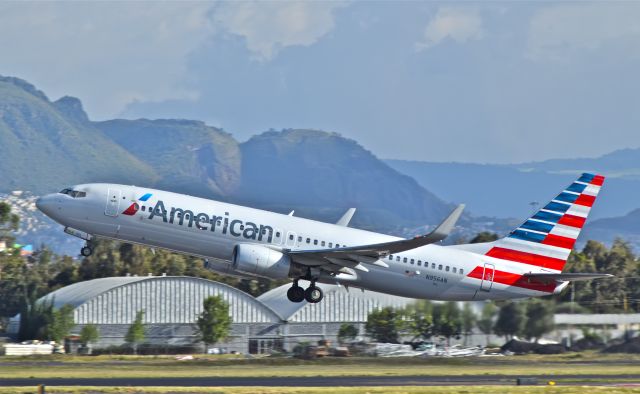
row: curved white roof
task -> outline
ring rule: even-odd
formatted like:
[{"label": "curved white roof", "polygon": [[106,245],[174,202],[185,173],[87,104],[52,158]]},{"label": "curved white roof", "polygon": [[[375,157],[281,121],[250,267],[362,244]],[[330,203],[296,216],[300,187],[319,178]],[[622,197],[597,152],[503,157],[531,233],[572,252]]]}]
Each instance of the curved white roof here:
[{"label": "curved white roof", "polygon": [[144,324],[193,324],[201,310],[205,298],[212,295],[221,295],[228,303],[233,321],[237,323],[272,323],[281,322],[280,315],[247,293],[225,284],[200,278],[176,276],[149,276],[147,277],[118,277],[102,278],[73,284],[57,290],[47,295],[39,300],[53,300],[56,308],[69,303],[75,307],[74,316],[76,324],[132,324],[137,311],[145,311]]}]

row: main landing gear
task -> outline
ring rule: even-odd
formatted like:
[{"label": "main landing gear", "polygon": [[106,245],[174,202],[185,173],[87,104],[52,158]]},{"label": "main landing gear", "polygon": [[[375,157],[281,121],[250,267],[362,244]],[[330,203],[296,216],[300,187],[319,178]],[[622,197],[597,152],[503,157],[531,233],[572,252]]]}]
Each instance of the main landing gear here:
[{"label": "main landing gear", "polygon": [[323,298],[323,293],[321,289],[315,285],[315,281],[311,281],[311,285],[305,290],[300,286],[299,287],[297,278],[293,283],[292,287],[287,291],[287,296],[290,301],[298,303],[304,300],[310,303],[316,303],[320,302]]}]

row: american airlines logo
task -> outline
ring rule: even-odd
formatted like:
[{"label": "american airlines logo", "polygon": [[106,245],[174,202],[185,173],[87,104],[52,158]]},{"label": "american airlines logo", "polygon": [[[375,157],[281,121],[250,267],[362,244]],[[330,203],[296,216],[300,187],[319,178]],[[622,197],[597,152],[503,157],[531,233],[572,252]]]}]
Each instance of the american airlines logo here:
[{"label": "american airlines logo", "polygon": [[[137,202],[133,202],[126,210],[122,212],[122,214],[132,216],[136,214],[134,213],[137,213],[139,209],[139,205]],[[146,193],[141,197],[137,200],[145,202],[153,195],[151,193]]]},{"label": "american airlines logo", "polygon": [[250,240],[255,240],[262,241],[265,237],[267,242],[272,243],[274,230],[271,226],[253,223],[231,218],[228,212],[225,212],[224,216],[210,215],[206,213],[195,213],[191,210],[173,207],[167,210],[162,200],[158,200],[147,219],[153,219],[157,217],[162,218],[164,223],[175,224],[182,226],[195,227],[203,231],[220,232],[223,234],[229,234],[235,237],[241,237]]}]

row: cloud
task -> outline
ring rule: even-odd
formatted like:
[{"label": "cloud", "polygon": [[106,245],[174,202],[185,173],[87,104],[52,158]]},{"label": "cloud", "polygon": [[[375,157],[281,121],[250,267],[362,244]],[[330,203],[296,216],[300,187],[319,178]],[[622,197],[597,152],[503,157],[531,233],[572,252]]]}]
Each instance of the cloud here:
[{"label": "cloud", "polygon": [[213,4],[204,2],[26,2],[0,2],[0,46],[3,50],[0,74],[13,75],[27,79],[54,98],[67,94],[80,96],[92,118],[107,118],[115,115],[129,103],[136,100],[153,101],[172,99],[194,99],[198,93],[183,88],[182,82],[187,74],[187,55],[212,34],[213,28],[208,14]]},{"label": "cloud", "polygon": [[531,20],[529,28],[527,50],[527,57],[536,60],[566,60],[579,53],[591,53],[610,45],[617,45],[625,50],[632,49],[636,54],[640,48],[640,3],[634,2],[613,2],[611,3],[596,3],[568,4],[545,7],[536,12]]},{"label": "cloud", "polygon": [[226,32],[244,37],[248,49],[254,54],[256,59],[263,61],[271,60],[281,49],[290,46],[311,46],[334,28],[334,10],[347,4],[342,2],[318,1],[261,1],[259,2],[229,2],[221,3],[214,13],[213,18],[216,25]]},{"label": "cloud", "polygon": [[456,42],[461,43],[482,38],[483,34],[482,20],[477,10],[465,8],[440,7],[437,12],[434,18],[430,21],[425,29],[423,40],[416,44],[416,49],[420,51],[430,48],[449,38]]}]

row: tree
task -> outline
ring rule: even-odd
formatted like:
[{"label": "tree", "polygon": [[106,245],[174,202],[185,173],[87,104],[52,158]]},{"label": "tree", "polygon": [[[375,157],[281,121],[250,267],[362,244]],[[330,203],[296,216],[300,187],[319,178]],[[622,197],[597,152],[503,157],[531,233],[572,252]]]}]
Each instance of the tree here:
[{"label": "tree", "polygon": [[451,301],[444,303],[436,304],[433,309],[433,329],[434,335],[438,335],[444,337],[447,341],[447,346],[449,346],[451,337],[458,336],[460,335],[462,327],[460,312],[456,302]]},{"label": "tree", "polygon": [[481,314],[480,318],[477,322],[477,325],[481,332],[485,333],[486,339],[486,345],[489,346],[489,337],[493,330],[495,317],[497,310],[497,308],[493,302],[487,301],[484,305]]},{"label": "tree", "polygon": [[46,338],[61,344],[65,337],[67,337],[75,325],[73,313],[74,313],[74,306],[66,304],[57,310],[53,310],[51,320],[46,329]]},{"label": "tree", "polygon": [[92,324],[87,324],[81,329],[80,334],[80,341],[82,345],[86,347],[93,343],[97,342],[99,338],[99,331],[96,325]]},{"label": "tree", "polygon": [[134,354],[138,355],[137,354],[138,345],[143,342],[145,338],[144,325],[143,326],[144,311],[138,311],[135,318],[134,322],[130,326],[125,337],[125,342],[129,344],[132,347]]},{"label": "tree", "polygon": [[11,238],[9,234],[13,231],[16,231],[19,227],[20,218],[17,214],[13,214],[11,205],[5,202],[0,202],[0,239],[6,239]]},{"label": "tree", "polygon": [[392,307],[386,307],[381,309],[377,309],[369,313],[365,327],[366,334],[376,342],[391,343],[398,343],[398,314]]},{"label": "tree", "polygon": [[434,328],[433,321],[433,306],[428,300],[419,300],[414,303],[408,305],[400,311],[400,316],[398,320],[399,328],[413,336],[411,341],[415,341],[419,339],[426,340],[432,337]]},{"label": "tree", "polygon": [[359,329],[352,324],[348,323],[343,323],[340,327],[337,336],[339,342],[344,343],[353,341],[359,333]]},{"label": "tree", "polygon": [[465,302],[461,315],[461,320],[462,332],[464,336],[464,345],[467,346],[468,337],[471,333],[476,323],[477,318],[475,314],[471,308],[471,304],[469,302]]},{"label": "tree", "polygon": [[205,354],[209,345],[214,344],[227,337],[230,331],[232,320],[229,314],[229,304],[220,296],[209,296],[203,302],[203,312],[197,317],[197,328],[200,339],[204,344]]},{"label": "tree", "polygon": [[532,299],[527,302],[526,311],[526,323],[524,327],[523,333],[527,339],[535,338],[536,343],[542,335],[553,330],[554,326],[554,308],[552,303],[546,300],[536,299]]},{"label": "tree", "polygon": [[497,335],[502,335],[508,340],[522,333],[526,319],[525,312],[522,304],[517,302],[508,301],[500,308],[497,320],[494,327],[494,330]]}]

